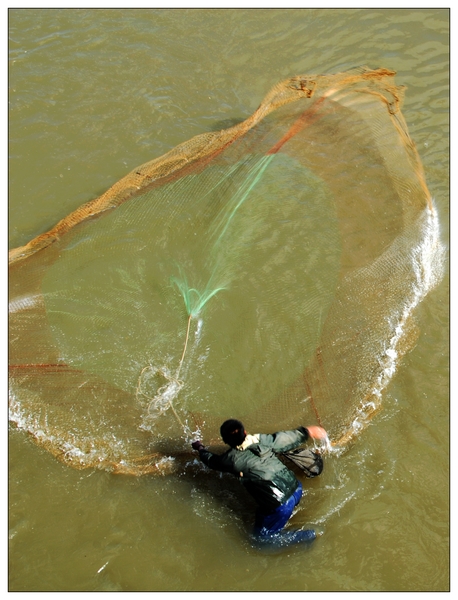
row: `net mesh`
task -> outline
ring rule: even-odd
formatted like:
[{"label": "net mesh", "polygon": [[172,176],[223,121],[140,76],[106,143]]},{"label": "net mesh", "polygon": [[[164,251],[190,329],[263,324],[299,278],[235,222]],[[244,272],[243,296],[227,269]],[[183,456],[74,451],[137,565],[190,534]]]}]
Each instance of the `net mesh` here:
[{"label": "net mesh", "polygon": [[392,70],[360,68],[342,74],[294,77],[274,87],[250,118],[226,130],[202,134],[134,170],[98,198],[81,206],[48,232],[9,252],[10,301],[9,326],[10,420],[63,461],[76,468],[97,467],[121,473],[166,473],[188,458],[189,440],[198,435],[216,443],[220,422],[231,417],[241,419],[250,431],[272,430],[316,423],[326,428],[335,447],[345,447],[380,409],[383,393],[403,355],[415,342],[417,331],[412,315],[416,306],[441,277],[442,253],[434,204],[427,189],[421,163],[401,113],[403,89],[395,85]]}]

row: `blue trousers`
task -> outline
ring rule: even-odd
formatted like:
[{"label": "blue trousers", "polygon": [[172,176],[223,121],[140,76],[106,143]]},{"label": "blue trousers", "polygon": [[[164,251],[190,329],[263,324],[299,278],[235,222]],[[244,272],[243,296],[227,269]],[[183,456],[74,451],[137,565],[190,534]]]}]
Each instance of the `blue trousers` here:
[{"label": "blue trousers", "polygon": [[304,541],[312,541],[317,536],[313,530],[303,530],[282,532],[282,531],[292,514],[294,509],[300,502],[302,495],[302,485],[299,481],[295,492],[282,504],[272,512],[267,514],[258,509],[255,522],[255,536],[259,541],[276,543],[282,545],[287,545]]}]

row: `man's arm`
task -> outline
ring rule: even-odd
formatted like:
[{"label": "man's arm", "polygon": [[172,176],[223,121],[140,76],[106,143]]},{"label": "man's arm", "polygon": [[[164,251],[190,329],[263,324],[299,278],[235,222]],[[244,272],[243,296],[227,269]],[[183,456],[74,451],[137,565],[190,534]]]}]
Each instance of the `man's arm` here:
[{"label": "man's arm", "polygon": [[324,439],[327,437],[326,431],[322,428],[317,426],[311,426],[307,428],[300,426],[294,430],[277,432],[273,434],[265,434],[261,435],[261,442],[266,443],[271,447],[274,452],[279,453],[291,450],[305,443],[309,438]]},{"label": "man's arm", "polygon": [[260,440],[261,444],[269,446],[274,452],[279,453],[294,449],[308,440],[309,436],[308,430],[301,426],[296,429],[285,431],[281,431],[271,434],[260,434]]},{"label": "man's arm", "polygon": [[221,455],[215,454],[209,451],[200,441],[192,442],[192,447],[199,452],[199,456],[202,462],[207,466],[212,469],[224,472],[236,473],[233,468],[225,459],[225,454]]}]

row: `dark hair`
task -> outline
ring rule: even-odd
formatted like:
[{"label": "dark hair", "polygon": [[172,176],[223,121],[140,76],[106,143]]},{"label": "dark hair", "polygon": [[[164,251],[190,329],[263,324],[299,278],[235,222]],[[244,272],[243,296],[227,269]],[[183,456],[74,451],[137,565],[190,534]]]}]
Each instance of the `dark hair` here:
[{"label": "dark hair", "polygon": [[220,430],[221,436],[224,442],[233,448],[242,444],[246,437],[245,430],[243,425],[240,421],[233,419],[229,419],[224,422],[221,426]]}]

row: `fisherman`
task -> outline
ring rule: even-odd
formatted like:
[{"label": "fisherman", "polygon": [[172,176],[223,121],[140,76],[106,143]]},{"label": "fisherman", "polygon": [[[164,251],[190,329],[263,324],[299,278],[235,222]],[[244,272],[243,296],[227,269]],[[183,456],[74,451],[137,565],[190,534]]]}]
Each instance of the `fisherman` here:
[{"label": "fisherman", "polygon": [[[210,468],[236,475],[249,493],[253,496],[258,505],[256,513],[254,533],[257,540],[261,542],[276,543],[283,545],[314,540],[316,536],[315,530],[282,531],[302,497],[302,484],[276,455],[293,449],[305,443],[309,438],[326,439],[327,435],[324,429],[318,426],[300,427],[294,430],[277,432],[272,434],[248,434],[240,420],[228,419],[221,426],[220,431],[223,441],[231,447],[222,455],[212,453],[199,441],[192,442],[192,448],[198,451],[201,461]],[[318,475],[322,468],[322,463]]]}]

